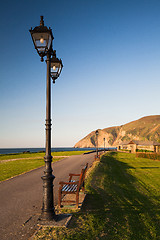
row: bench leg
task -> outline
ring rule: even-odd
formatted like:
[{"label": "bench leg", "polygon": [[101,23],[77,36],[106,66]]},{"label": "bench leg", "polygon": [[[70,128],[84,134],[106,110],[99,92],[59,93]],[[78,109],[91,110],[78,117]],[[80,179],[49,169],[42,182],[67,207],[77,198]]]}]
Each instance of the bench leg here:
[{"label": "bench leg", "polygon": [[83,181],[82,190],[84,193],[85,191],[85,185]]},{"label": "bench leg", "polygon": [[61,209],[61,201],[62,197],[61,188],[59,191],[58,204],[58,205]]},{"label": "bench leg", "polygon": [[78,209],[79,203],[79,190],[76,194],[76,206]]}]

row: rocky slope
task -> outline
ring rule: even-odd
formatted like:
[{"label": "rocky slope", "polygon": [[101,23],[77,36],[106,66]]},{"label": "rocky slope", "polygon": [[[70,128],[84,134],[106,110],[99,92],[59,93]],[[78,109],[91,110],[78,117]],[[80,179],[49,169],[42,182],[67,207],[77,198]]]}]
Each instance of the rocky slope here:
[{"label": "rocky slope", "polygon": [[[122,142],[123,141],[135,140],[150,141],[160,141],[160,115],[155,115],[151,116],[147,116],[135,121],[133,121],[124,125],[113,127],[102,129],[98,129],[99,134],[98,137],[98,146],[100,147],[104,147],[104,137],[105,139],[105,145],[106,147],[115,146]],[[78,142],[76,143],[74,147],[84,148],[85,147],[95,147],[96,145],[96,138],[95,131],[94,131],[90,133],[85,137]]]}]

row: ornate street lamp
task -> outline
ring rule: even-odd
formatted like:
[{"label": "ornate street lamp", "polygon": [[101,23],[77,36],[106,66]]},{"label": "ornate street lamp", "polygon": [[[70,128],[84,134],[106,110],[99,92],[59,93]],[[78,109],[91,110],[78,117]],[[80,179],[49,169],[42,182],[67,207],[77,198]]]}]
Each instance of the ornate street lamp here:
[{"label": "ornate street lamp", "polygon": [[95,134],[96,132],[96,158],[98,158],[98,133],[99,135],[98,130],[96,130]]},{"label": "ornate street lamp", "polygon": [[[62,66],[62,61],[57,58],[56,59],[55,53],[52,48],[52,42],[54,38],[51,29],[44,26],[43,16],[41,16],[40,24],[41,25],[29,30],[36,50],[41,58],[42,63],[44,61],[43,57],[47,56],[46,62],[47,64],[47,73],[46,106],[46,147],[46,151],[44,159],[45,163],[45,167],[44,174],[42,177],[43,183],[43,204],[42,209],[41,220],[56,220],[56,216],[54,208],[53,193],[53,181],[55,177],[52,174],[52,169],[51,165],[52,161],[51,150],[51,81],[50,76],[55,81],[59,76],[61,72],[63,65]],[[55,71],[55,75],[52,73],[51,66],[54,67]]]}]

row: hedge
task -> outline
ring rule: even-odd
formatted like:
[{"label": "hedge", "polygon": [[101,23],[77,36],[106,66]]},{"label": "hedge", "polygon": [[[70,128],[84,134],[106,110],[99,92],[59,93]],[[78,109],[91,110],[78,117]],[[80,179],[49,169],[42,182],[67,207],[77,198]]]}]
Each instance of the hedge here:
[{"label": "hedge", "polygon": [[160,160],[160,154],[158,153],[152,153],[146,152],[148,153],[142,152],[137,152],[136,155],[136,157],[143,158],[147,158],[155,160]]}]

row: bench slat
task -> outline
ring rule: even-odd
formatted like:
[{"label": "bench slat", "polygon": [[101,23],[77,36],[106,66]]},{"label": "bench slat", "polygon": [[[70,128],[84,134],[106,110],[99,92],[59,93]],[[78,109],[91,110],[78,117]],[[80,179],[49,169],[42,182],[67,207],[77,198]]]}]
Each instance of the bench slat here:
[{"label": "bench slat", "polygon": [[63,186],[62,191],[63,192],[69,192],[72,191],[70,192],[75,191],[77,190],[77,184],[71,185],[67,185],[67,184]]}]

